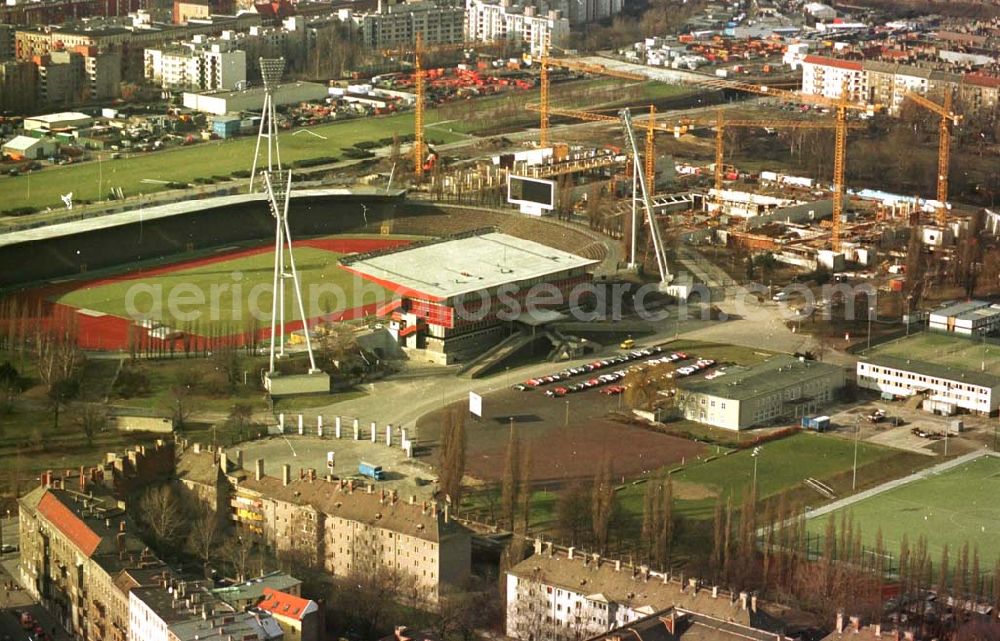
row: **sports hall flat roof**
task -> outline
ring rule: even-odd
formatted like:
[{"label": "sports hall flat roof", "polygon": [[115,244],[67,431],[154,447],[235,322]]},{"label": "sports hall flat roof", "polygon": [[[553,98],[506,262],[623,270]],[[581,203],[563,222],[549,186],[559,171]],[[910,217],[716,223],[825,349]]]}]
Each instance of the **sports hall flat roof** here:
[{"label": "sports hall flat roof", "polygon": [[594,265],[600,261],[581,257],[532,241],[518,238],[502,233],[493,232],[479,235],[450,239],[343,263],[345,268],[395,291],[436,301],[440,301],[470,293],[497,287],[507,283],[519,283],[573,269]]}]

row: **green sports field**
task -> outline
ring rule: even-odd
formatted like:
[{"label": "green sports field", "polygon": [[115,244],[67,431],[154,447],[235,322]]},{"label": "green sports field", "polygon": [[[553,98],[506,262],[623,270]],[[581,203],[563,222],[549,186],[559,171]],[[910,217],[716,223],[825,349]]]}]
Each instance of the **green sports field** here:
[{"label": "green sports field", "polygon": [[[881,528],[886,550],[897,556],[903,535],[907,534],[911,547],[921,535],[927,536],[931,560],[937,564],[944,544],[948,544],[951,560],[955,559],[959,548],[967,541],[971,548],[978,546],[983,568],[991,568],[1000,556],[1000,489],[1000,458],[984,456],[969,463],[888,491],[844,508],[834,513],[839,527],[842,511],[853,515],[855,526],[860,523],[866,545],[873,546],[877,531]],[[825,515],[809,521],[808,528],[814,534],[823,535],[829,516]]]},{"label": "green sports field", "polygon": [[[795,435],[762,445],[757,462],[757,479],[759,495],[763,498],[802,486],[804,479],[811,477],[827,482],[839,474],[850,471],[853,465],[854,441],[828,435],[812,433],[800,433]],[[680,509],[686,516],[694,518],[711,518],[717,497],[731,497],[737,506],[743,494],[753,485],[754,459],[751,449],[743,449],[705,463],[688,461],[686,468],[671,475]],[[859,475],[863,482],[866,473],[865,468],[876,463],[887,467],[889,462],[903,455],[897,450],[861,441],[858,448]],[[641,485],[628,487],[620,496],[625,505],[640,511],[644,489]],[[816,494],[817,503],[824,500]]]},{"label": "green sports field", "polygon": [[[176,329],[195,325],[201,330],[215,323],[229,328],[244,328],[269,322],[272,303],[273,250],[188,267],[144,277],[107,281],[67,293],[59,298],[58,302],[75,307],[127,318],[150,318]],[[307,319],[330,313],[336,314],[357,307],[391,300],[392,296],[388,290],[363,280],[340,267],[337,261],[342,254],[308,246],[295,248],[295,259],[301,285]],[[292,285],[289,280],[285,294],[285,320],[301,318],[294,299]]]},{"label": "green sports field", "polygon": [[947,333],[926,331],[874,347],[868,355],[873,356],[887,356],[931,362],[957,369],[985,371],[994,375],[1000,375],[1000,345]]}]

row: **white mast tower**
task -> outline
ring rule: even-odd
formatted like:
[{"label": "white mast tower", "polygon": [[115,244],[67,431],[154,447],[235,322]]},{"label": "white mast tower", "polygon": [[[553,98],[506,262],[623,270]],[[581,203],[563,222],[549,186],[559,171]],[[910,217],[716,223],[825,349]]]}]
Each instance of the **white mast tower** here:
[{"label": "white mast tower", "polygon": [[[250,186],[252,192],[257,175],[262,142],[266,139],[266,164],[262,164],[260,182],[263,186],[270,211],[275,220],[275,253],[273,279],[269,368],[264,381],[268,391],[274,394],[275,361],[285,356],[284,342],[285,330],[285,282],[291,279],[300,318],[303,322],[303,333],[309,360],[309,379],[323,372],[316,367],[300,285],[293,254],[293,248],[288,219],[292,181],[291,171],[282,169],[279,150],[273,93],[281,78],[284,67],[284,58],[270,59],[260,58],[260,66],[265,90],[261,121],[257,140]],[[283,393],[318,391],[310,385],[295,384],[290,387],[282,385]],[[294,377],[282,377],[291,383]],[[330,383],[324,376],[326,387]]]}]

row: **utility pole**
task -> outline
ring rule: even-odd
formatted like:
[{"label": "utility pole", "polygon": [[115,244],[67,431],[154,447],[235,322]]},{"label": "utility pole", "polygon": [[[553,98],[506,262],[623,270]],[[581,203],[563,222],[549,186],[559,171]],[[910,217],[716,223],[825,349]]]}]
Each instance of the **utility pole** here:
[{"label": "utility pole", "polygon": [[856,417],[855,422],[856,429],[855,432],[855,441],[853,465],[852,488],[852,492],[856,490],[857,474],[857,469],[858,451],[860,431],[860,417]]}]

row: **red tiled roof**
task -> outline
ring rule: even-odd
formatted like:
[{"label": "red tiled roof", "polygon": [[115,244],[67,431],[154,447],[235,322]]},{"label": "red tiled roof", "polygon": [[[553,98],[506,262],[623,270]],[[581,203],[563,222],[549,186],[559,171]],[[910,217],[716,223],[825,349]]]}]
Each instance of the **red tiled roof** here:
[{"label": "red tiled roof", "polygon": [[270,588],[263,588],[264,598],[257,606],[261,609],[270,612],[272,615],[276,615],[301,621],[312,601]]},{"label": "red tiled roof", "polygon": [[101,538],[92,530],[75,514],[56,497],[50,492],[46,492],[39,503],[37,511],[66,536],[85,556],[90,557],[100,544]]},{"label": "red tiled roof", "polygon": [[1000,87],[1000,76],[998,76],[982,73],[969,73],[964,76],[964,81],[969,84],[987,87]]},{"label": "red tiled roof", "polygon": [[863,68],[860,62],[810,55],[804,57],[804,62],[812,64],[858,71],[862,71]]}]

